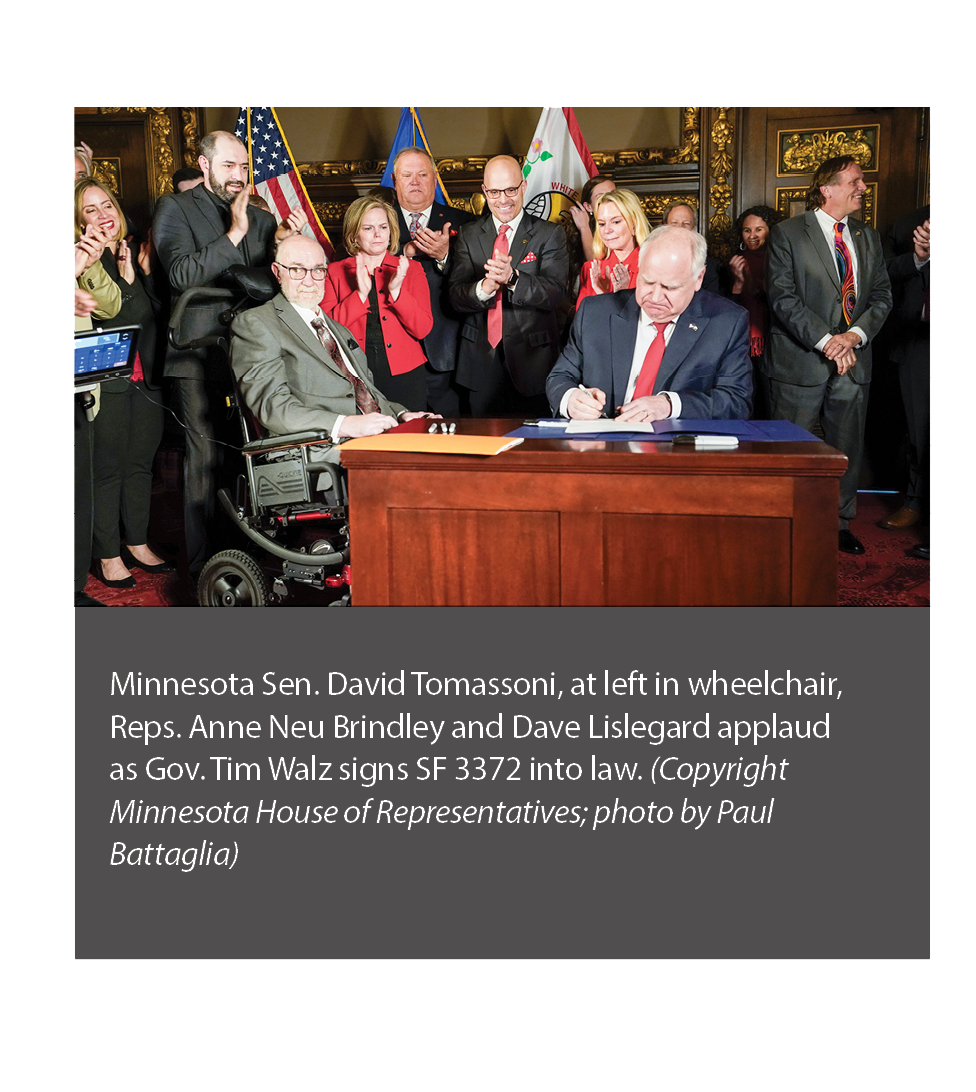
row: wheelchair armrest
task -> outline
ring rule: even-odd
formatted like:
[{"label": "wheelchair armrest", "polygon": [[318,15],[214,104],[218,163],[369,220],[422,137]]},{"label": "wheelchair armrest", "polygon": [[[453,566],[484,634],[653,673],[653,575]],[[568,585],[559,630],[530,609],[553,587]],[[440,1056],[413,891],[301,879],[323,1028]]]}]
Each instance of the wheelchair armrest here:
[{"label": "wheelchair armrest", "polygon": [[278,435],[248,442],[242,449],[245,453],[259,453],[300,445],[329,442],[329,433],[325,430],[307,430],[299,433]]}]

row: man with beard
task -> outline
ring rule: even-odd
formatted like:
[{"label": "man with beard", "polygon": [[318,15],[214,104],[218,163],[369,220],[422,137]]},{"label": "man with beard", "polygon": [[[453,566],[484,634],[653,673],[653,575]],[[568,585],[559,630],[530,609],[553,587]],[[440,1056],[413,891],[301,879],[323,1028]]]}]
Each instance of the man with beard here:
[{"label": "man with beard", "polygon": [[[203,175],[203,185],[159,199],[154,216],[152,236],[174,300],[183,291],[204,286],[235,287],[227,271],[238,265],[270,269],[276,233],[275,217],[266,212],[249,206],[248,150],[231,132],[214,131],[203,138],[198,162]],[[216,476],[221,460],[214,430],[226,431],[226,398],[230,385],[222,351],[217,348],[179,351],[167,346],[164,375],[175,380],[181,419],[187,428],[184,467],[184,525],[190,575],[194,580],[212,551],[213,524],[216,513]],[[298,231],[305,216],[294,214],[276,231],[280,239]],[[227,304],[216,304],[217,312]]]}]

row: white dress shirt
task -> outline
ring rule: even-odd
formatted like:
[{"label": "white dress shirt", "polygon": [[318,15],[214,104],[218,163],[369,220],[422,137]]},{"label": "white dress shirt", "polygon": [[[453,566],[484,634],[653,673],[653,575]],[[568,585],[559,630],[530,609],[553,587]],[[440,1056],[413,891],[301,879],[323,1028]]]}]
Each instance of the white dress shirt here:
[{"label": "white dress shirt", "polygon": [[[631,368],[623,404],[631,402],[648,349],[658,334],[654,321],[640,308],[638,328]],[[666,392],[662,391],[657,393],[667,394],[671,402],[671,411],[667,418],[681,418],[681,399],[677,392],[670,391]],[[678,322],[683,316],[679,316],[668,324],[663,333],[666,348],[669,343]],[[572,388],[566,392],[561,400],[559,411],[561,416],[568,417],[567,408],[568,401],[572,392]],[[617,407],[606,407],[605,411],[611,416]]]},{"label": "white dress shirt", "polygon": [[[506,224],[510,230],[505,234],[511,250],[511,244],[520,223],[524,214],[524,208],[514,219]],[[476,289],[477,298],[483,302],[493,298],[496,292],[488,293],[484,292],[482,287],[483,280],[478,282]],[[503,223],[493,215],[491,216],[495,229],[496,237]]]}]

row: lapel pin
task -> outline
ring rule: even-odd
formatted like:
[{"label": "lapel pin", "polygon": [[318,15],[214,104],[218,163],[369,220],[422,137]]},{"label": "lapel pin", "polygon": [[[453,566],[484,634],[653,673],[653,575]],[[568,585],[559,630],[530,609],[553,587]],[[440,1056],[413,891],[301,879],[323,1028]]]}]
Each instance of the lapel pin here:
[{"label": "lapel pin", "polygon": [[689,323],[689,329],[690,329],[697,332],[698,330],[698,326],[692,323]]}]

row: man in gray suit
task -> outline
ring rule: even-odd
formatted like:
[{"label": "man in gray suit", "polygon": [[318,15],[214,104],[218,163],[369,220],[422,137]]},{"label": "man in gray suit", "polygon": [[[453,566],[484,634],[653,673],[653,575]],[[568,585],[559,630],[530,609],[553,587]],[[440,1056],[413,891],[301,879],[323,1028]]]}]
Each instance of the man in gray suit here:
[{"label": "man in gray suit", "polygon": [[269,433],[282,434],[312,429],[326,429],[334,446],[321,448],[321,459],[338,463],[338,443],[344,438],[378,435],[402,421],[439,415],[411,411],[389,400],[374,386],[366,357],[349,330],[325,316],[320,308],[327,262],[320,244],[298,233],[280,243],[272,268],[282,292],[267,303],[238,315],[232,326],[231,365],[246,404]]},{"label": "man in gray suit", "polygon": [[856,512],[856,494],[862,454],[873,342],[892,307],[892,296],[878,232],[851,216],[861,209],[866,188],[861,168],[851,156],[830,158],[819,167],[807,195],[807,212],[773,226],[768,243],[767,289],[772,318],[766,373],[772,418],[790,420],[811,432],[822,421],[825,440],[848,457],[848,467],[840,482],[839,549],[861,555],[865,549],[848,527]]}]

